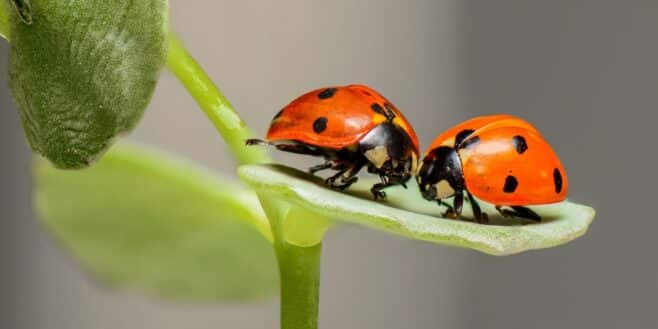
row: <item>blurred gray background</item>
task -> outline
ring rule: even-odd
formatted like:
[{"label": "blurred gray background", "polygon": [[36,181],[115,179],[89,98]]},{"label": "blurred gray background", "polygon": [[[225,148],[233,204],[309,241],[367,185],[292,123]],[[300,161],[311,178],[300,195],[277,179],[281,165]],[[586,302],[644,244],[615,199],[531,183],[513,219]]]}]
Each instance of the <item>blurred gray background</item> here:
[{"label": "blurred gray background", "polygon": [[[588,235],[572,243],[554,249],[501,258],[397,238],[357,227],[347,227],[329,233],[324,248],[321,293],[321,328],[657,328],[656,301],[658,294],[656,240],[658,225],[653,205],[656,185],[655,125],[658,118],[658,1],[352,1],[171,1],[173,26],[246,120],[261,135],[275,111],[302,92],[325,85],[358,82],[373,85],[402,109],[419,133],[423,146],[442,130],[473,115],[502,112],[520,115],[535,123],[560,155],[569,173],[572,200],[596,206],[599,214]],[[277,300],[251,305],[189,305],[100,288],[51,242],[35,221],[30,206],[29,151],[25,145],[17,114],[6,89],[6,43],[0,42],[0,128],[2,229],[0,233],[0,328],[16,329],[131,328],[277,328]],[[131,138],[177,152],[219,171],[233,172],[234,166],[209,122],[170,74],[164,73],[149,110]]]}]

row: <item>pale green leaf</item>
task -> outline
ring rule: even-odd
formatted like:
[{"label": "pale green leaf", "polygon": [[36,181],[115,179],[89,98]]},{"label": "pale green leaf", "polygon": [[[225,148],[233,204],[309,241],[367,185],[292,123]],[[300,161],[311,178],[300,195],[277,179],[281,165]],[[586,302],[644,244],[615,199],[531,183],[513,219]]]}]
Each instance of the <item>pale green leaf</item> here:
[{"label": "pale green leaf", "polygon": [[27,138],[33,150],[49,159],[56,166],[62,168],[82,168],[96,160],[109,146],[117,135],[131,130],[140,118],[149,102],[166,59],[168,24],[168,0],[120,1],[92,0],[12,0],[15,10],[8,11],[10,18],[10,87],[17,103]]},{"label": "pale green leaf", "polygon": [[[593,208],[569,202],[532,208],[544,218],[541,223],[532,224],[513,219],[501,218],[491,206],[482,204],[483,208],[490,216],[491,224],[485,225],[467,221],[439,218],[442,211],[437,204],[423,199],[417,189],[416,183],[411,180],[407,189],[398,186],[386,190],[388,194],[387,200],[378,202],[372,201],[369,189],[373,182],[362,180],[343,192],[336,191],[326,188],[320,179],[295,169],[277,165],[247,165],[239,167],[239,174],[243,180],[262,193],[278,197],[330,218],[367,226],[415,239],[453,246],[468,248],[495,255],[508,255],[528,250],[552,247],[568,242],[584,234],[592,221],[595,214]],[[464,216],[471,216],[466,202]]]},{"label": "pale green leaf", "polygon": [[61,244],[72,252],[79,262],[106,282],[173,298],[211,300],[243,300],[271,295],[276,291],[278,278],[269,225],[254,193],[237,182],[213,175],[201,169],[147,150],[120,144],[114,147],[96,166],[80,171],[65,171],[52,168],[46,161],[38,160],[35,165],[35,180],[36,208],[43,222]]}]

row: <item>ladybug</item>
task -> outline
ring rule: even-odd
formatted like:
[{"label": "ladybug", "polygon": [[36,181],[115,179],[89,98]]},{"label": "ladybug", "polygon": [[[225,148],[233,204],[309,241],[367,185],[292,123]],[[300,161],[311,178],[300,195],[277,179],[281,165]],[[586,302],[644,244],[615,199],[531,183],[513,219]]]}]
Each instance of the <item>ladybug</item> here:
[{"label": "ladybug", "polygon": [[378,174],[382,182],[373,185],[371,191],[375,199],[386,197],[383,188],[399,184],[406,188],[405,184],[416,170],[419,149],[417,135],[409,123],[398,109],[378,92],[367,86],[356,85],[325,87],[311,91],[297,98],[275,115],[271,123],[265,139],[248,139],[246,145],[267,144],[272,145],[282,151],[324,157],[325,162],[310,168],[309,172],[313,174],[322,170],[331,169],[337,172],[325,180],[326,185],[336,189],[343,190],[357,181],[356,175],[365,166],[369,173]]},{"label": "ladybug", "polygon": [[[563,167],[559,159],[551,147],[540,134],[535,127],[520,118],[504,114],[474,117],[454,127],[439,135],[430,146],[425,154],[416,177],[422,195],[426,200],[435,201],[449,208],[443,216],[455,218],[460,217],[465,193],[471,205],[475,219],[479,222],[487,222],[487,215],[483,213],[474,197],[496,205],[496,209],[505,217],[518,217],[540,222],[541,216],[525,206],[561,202],[567,197],[568,181]],[[452,206],[440,200],[454,196]]]}]

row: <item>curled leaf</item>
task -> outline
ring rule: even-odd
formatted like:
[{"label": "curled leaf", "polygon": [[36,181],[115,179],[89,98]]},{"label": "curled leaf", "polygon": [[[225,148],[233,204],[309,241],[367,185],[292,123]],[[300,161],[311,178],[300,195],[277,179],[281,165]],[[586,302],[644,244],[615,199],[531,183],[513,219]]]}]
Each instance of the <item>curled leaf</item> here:
[{"label": "curled leaf", "polygon": [[[541,223],[521,225],[518,220],[503,218],[489,205],[482,204],[483,210],[489,213],[491,222],[496,225],[485,225],[467,221],[447,219],[439,217],[442,211],[435,203],[428,202],[421,197],[413,180],[408,183],[408,189],[397,187],[387,189],[388,195],[386,201],[377,202],[372,201],[369,189],[373,183],[362,180],[343,192],[334,191],[325,187],[321,180],[298,170],[278,165],[244,165],[239,168],[239,174],[242,179],[257,190],[273,195],[330,218],[367,226],[415,239],[453,246],[473,249],[493,255],[507,255],[534,249],[553,247],[570,241],[584,234],[596,214],[592,208],[569,202],[532,208],[544,218]],[[464,215],[471,216],[466,203]]]},{"label": "curled leaf", "polygon": [[94,167],[79,171],[66,171],[55,169],[45,161],[39,159],[34,166],[36,209],[43,223],[62,245],[72,252],[77,260],[104,281],[114,285],[141,290],[167,297],[192,300],[243,300],[274,295],[278,279],[270,229],[255,193],[234,181],[217,177],[197,168],[143,148],[129,147],[121,144],[116,146]]},{"label": "curled leaf", "polygon": [[16,11],[10,14],[10,87],[17,103],[27,138],[33,150],[43,155],[59,168],[80,168],[89,165],[105,151],[117,135],[128,131],[137,123],[150,100],[166,58],[168,22],[168,2],[164,0],[128,1],[75,0],[69,1],[47,0],[11,0]]}]

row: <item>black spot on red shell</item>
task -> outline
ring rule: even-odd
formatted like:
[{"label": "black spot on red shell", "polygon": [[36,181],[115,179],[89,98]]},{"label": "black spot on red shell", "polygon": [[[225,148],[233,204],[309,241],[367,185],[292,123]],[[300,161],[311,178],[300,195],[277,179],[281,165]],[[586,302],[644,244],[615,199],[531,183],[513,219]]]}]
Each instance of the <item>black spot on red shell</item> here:
[{"label": "black spot on red shell", "polygon": [[319,93],[318,96],[319,99],[327,99],[333,97],[336,92],[337,92],[337,88],[327,88]]},{"label": "black spot on red shell", "polygon": [[373,103],[371,106],[371,109],[375,112],[382,115],[386,116],[386,113],[384,109],[381,105],[377,103]]},{"label": "black spot on red shell", "polygon": [[478,144],[480,140],[479,136],[474,136],[470,138],[469,138],[462,142],[460,146],[459,145],[459,149],[467,149],[474,146],[474,145]]},{"label": "black spot on red shell", "polygon": [[462,142],[470,135],[475,131],[471,129],[466,129],[461,131],[455,136],[455,146],[456,148],[459,147]]},{"label": "black spot on red shell", "polygon": [[384,109],[382,109],[381,105],[377,104],[378,103],[374,103],[370,106],[374,111],[383,115],[387,118],[388,121],[392,121],[396,116],[393,106],[389,103],[384,103]]},{"label": "black spot on red shell", "polygon": [[314,132],[319,133],[321,133],[326,129],[328,120],[326,117],[318,117],[313,123],[313,128]]},{"label": "black spot on red shell", "polygon": [[559,169],[557,168],[555,168],[553,172],[553,176],[555,189],[555,191],[558,195],[562,190],[562,187],[563,181],[561,173]]},{"label": "black spot on red shell", "polygon": [[519,135],[515,135],[512,139],[513,144],[516,149],[517,153],[522,154],[528,149],[528,147],[526,141],[524,137]]},{"label": "black spot on red shell", "polygon": [[505,183],[503,189],[504,192],[507,193],[512,193],[516,190],[518,186],[518,182],[515,176],[510,175],[506,177]]}]

